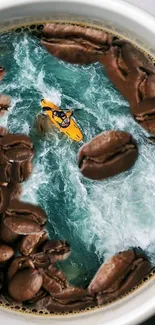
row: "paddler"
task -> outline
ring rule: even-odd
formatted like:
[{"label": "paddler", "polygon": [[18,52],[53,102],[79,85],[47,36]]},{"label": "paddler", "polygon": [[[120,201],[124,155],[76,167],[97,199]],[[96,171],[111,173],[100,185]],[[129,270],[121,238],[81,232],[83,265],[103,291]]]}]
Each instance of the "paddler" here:
[{"label": "paddler", "polygon": [[[69,126],[70,124],[70,117],[72,116],[73,112],[71,109],[66,112],[60,111],[56,109],[57,107],[56,105],[52,104],[52,105],[54,109],[54,110],[49,107],[43,107],[43,111],[47,111],[48,110],[52,111],[52,116],[57,123],[58,123],[61,128],[65,128]],[[43,99],[42,102],[44,101]]]},{"label": "paddler", "polygon": [[69,111],[65,113],[66,112],[60,111],[55,110],[52,112],[54,120],[58,123],[60,127],[65,128],[69,126],[70,124],[70,118],[73,113],[72,110],[69,110]]}]

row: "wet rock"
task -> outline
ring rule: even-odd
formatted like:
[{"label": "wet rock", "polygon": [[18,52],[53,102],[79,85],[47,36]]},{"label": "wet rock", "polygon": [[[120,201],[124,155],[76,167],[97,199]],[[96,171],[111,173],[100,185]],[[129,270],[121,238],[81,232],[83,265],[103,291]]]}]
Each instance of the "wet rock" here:
[{"label": "wet rock", "polygon": [[47,115],[43,114],[39,114],[36,119],[36,128],[39,133],[43,135],[47,134],[45,133],[50,133],[53,129],[53,125],[50,120],[50,119]]}]

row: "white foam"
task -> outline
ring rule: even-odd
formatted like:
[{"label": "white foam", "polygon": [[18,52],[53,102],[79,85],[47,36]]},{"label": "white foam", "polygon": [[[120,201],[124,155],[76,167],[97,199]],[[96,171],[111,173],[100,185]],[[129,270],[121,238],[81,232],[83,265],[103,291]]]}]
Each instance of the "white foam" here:
[{"label": "white foam", "polygon": [[[53,101],[56,105],[60,106],[61,104],[61,92],[57,89],[53,87],[46,84],[45,79],[45,72],[43,71],[41,57],[39,58],[38,56],[38,66],[40,62],[40,68],[36,67],[32,62],[32,53],[30,53],[29,46],[29,40],[26,35],[21,41],[18,45],[15,41],[14,47],[15,45],[15,53],[14,57],[19,67],[17,77],[19,81],[19,84],[18,82],[20,88],[28,88],[34,87],[35,90],[39,92],[42,98]],[[43,55],[43,50],[40,49],[40,55]],[[37,56],[39,51],[38,50],[36,54]]]}]

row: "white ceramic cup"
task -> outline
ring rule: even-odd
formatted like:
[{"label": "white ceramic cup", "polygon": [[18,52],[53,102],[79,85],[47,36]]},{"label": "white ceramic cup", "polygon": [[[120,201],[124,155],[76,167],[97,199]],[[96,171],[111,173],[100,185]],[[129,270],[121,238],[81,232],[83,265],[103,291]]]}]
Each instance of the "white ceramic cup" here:
[{"label": "white ceramic cup", "polygon": [[[78,21],[92,25],[102,26],[124,36],[139,44],[143,48],[155,56],[155,18],[135,7],[121,0],[59,0],[0,0],[0,28],[7,29],[9,25],[20,25],[22,20],[23,23],[35,21],[43,21],[51,19],[61,20]],[[143,321],[151,316],[155,311],[155,277],[152,277],[150,280],[127,296],[120,300],[102,308],[74,315],[64,316],[35,316],[27,314],[16,313],[15,311],[8,311],[7,309],[0,307],[0,316],[1,324],[10,325],[18,325],[46,324],[62,325],[66,324],[83,325],[132,325],[139,324]]]}]

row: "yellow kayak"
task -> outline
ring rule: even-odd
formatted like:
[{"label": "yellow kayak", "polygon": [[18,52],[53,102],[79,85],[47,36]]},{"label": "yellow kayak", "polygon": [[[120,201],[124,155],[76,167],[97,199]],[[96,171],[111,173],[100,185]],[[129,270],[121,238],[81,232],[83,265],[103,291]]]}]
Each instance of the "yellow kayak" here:
[{"label": "yellow kayak", "polygon": [[71,139],[77,142],[78,142],[82,141],[83,137],[83,135],[80,129],[76,123],[71,117],[72,113],[72,110],[70,110],[66,112],[63,111],[51,102],[48,101],[44,99],[41,100],[41,105],[45,114],[48,115],[51,121],[59,130],[65,134]]}]

